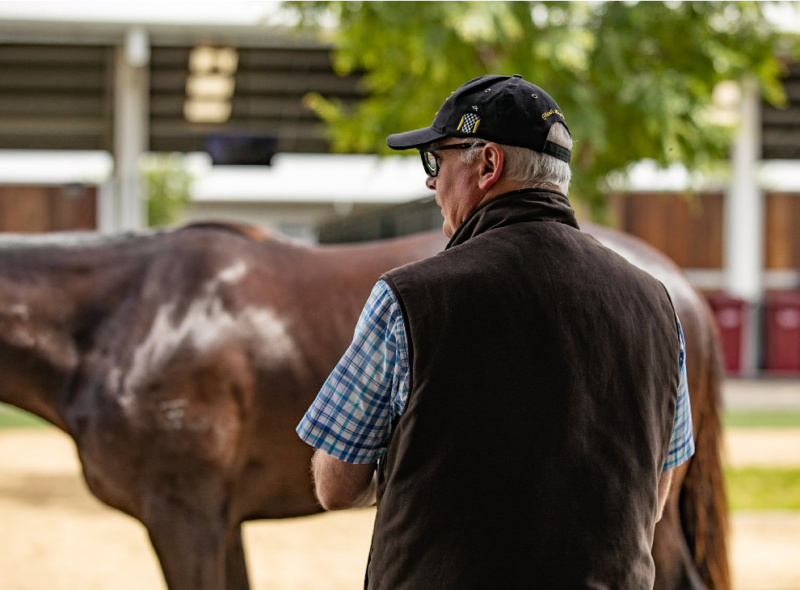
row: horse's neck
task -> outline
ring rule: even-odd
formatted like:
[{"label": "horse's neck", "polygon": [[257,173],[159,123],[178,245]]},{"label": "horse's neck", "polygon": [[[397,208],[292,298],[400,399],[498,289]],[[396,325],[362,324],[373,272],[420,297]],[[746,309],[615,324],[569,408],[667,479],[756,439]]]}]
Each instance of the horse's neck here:
[{"label": "horse's neck", "polygon": [[333,266],[335,271],[345,261],[361,266],[367,272],[372,271],[381,274],[397,266],[420,260],[434,255],[443,250],[447,243],[445,236],[440,231],[423,233],[396,239],[355,244],[328,246],[323,246],[321,250],[339,258],[340,262]]},{"label": "horse's neck", "polygon": [[331,277],[347,277],[346,281],[338,280],[331,281],[344,287],[333,293],[326,291],[326,303],[340,311],[345,307],[356,307],[359,311],[364,303],[371,287],[385,272],[397,267],[432,256],[442,250],[446,244],[446,239],[441,232],[431,232],[397,239],[345,245],[325,246],[318,249],[324,269]]},{"label": "horse's neck", "polygon": [[102,310],[114,305],[114,299],[123,291],[122,284],[136,274],[131,272],[137,258],[122,254],[120,244],[81,246],[56,246],[22,242],[16,246],[0,242],[0,364],[3,368],[3,379],[0,383],[0,401],[18,406],[64,428],[61,412],[62,404],[69,395],[69,388],[80,362],[82,341],[90,337],[92,326],[99,322]]}]

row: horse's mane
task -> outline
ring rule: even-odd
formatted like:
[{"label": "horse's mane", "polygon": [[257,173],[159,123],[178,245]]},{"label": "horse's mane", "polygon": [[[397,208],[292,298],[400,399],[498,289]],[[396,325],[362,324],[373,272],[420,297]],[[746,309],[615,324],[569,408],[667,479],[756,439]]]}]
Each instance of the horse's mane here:
[{"label": "horse's mane", "polygon": [[262,228],[244,223],[229,221],[199,221],[187,224],[177,229],[177,231],[183,231],[195,229],[213,229],[232,232],[258,242],[262,242],[274,237],[273,233],[268,232]]},{"label": "horse's mane", "polygon": [[147,239],[173,232],[177,232],[195,229],[212,229],[236,233],[251,240],[261,242],[273,237],[272,234],[256,226],[229,221],[202,221],[190,223],[176,228],[157,228],[106,234],[94,231],[81,231],[53,232],[37,234],[5,233],[0,233],[0,251],[15,249],[57,247],[75,248],[88,247],[101,247]]}]

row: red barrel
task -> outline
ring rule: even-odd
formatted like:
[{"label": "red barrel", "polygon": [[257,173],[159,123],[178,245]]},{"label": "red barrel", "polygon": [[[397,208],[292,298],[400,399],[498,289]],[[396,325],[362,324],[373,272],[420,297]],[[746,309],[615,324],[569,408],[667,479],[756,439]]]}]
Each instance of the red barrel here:
[{"label": "red barrel", "polygon": [[765,297],[765,347],[764,368],[769,371],[792,373],[800,373],[800,291],[789,291],[788,292],[772,293]]},{"label": "red barrel", "polygon": [[742,352],[745,321],[745,304],[744,300],[721,293],[706,294],[706,296],[715,318],[719,331],[725,369],[728,374],[740,374],[742,367]]}]

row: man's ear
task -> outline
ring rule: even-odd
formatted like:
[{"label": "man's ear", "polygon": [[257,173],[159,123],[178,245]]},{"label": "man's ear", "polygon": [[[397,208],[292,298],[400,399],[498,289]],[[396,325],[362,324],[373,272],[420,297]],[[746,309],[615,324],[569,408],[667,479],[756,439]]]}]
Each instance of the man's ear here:
[{"label": "man's ear", "polygon": [[496,143],[491,142],[486,144],[481,153],[480,160],[481,169],[479,175],[479,188],[484,191],[488,190],[500,180],[504,166],[504,154],[502,148]]}]

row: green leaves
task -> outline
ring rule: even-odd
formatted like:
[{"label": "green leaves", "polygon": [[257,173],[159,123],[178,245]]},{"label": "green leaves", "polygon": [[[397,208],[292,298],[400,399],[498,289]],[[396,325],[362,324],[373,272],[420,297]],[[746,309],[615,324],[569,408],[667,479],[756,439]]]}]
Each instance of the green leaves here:
[{"label": "green leaves", "polygon": [[147,198],[147,226],[152,227],[166,226],[176,222],[182,211],[190,200],[190,191],[193,177],[186,167],[184,156],[176,153],[163,153],[159,154],[151,153],[144,156],[141,167],[144,187]]},{"label": "green leaves", "polygon": [[336,151],[386,152],[386,135],[429,125],[445,97],[468,79],[488,73],[519,74],[547,90],[561,106],[575,141],[572,199],[582,201],[595,218],[603,215],[607,174],[647,157],[665,165],[679,161],[692,169],[725,157],[731,131],[706,117],[716,84],[725,80],[755,79],[768,101],[782,100],[780,53],[794,49],[796,40],[778,35],[764,18],[761,4],[754,2],[566,2],[292,2],[284,4],[302,14],[307,27],[326,18],[335,20],[336,67],[341,73],[362,72],[367,98],[353,106],[312,96],[307,103],[328,123],[328,132]]}]

